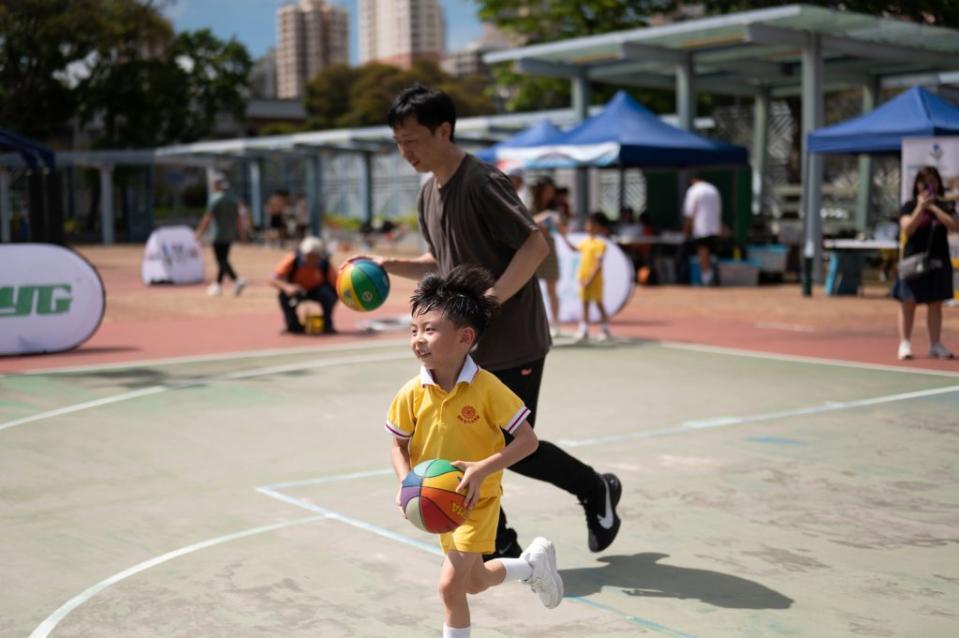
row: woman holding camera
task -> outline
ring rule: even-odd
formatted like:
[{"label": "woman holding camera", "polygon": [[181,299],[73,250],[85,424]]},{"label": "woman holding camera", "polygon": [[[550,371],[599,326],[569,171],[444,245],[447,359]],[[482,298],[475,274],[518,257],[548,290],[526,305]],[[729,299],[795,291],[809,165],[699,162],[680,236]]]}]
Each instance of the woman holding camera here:
[{"label": "woman holding camera", "polygon": [[893,297],[900,301],[898,359],[912,359],[911,337],[917,303],[927,305],[927,324],[930,342],[929,357],[951,359],[954,355],[941,342],[942,302],[953,298],[953,273],[947,236],[950,231],[959,231],[959,217],[956,216],[954,202],[946,201],[941,176],[935,167],[925,166],[916,175],[913,188],[913,198],[902,206],[900,213],[900,226],[904,244],[900,272],[892,291]]}]

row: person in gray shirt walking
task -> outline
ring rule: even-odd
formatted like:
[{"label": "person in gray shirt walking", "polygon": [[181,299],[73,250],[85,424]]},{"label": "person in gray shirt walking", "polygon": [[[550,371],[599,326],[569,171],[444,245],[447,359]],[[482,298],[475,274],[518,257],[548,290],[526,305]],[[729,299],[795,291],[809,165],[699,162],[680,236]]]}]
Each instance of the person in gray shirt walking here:
[{"label": "person in gray shirt walking", "polygon": [[234,295],[239,297],[246,285],[246,279],[237,275],[229,261],[229,255],[232,243],[238,239],[244,240],[246,226],[243,202],[229,188],[229,184],[225,176],[217,176],[213,183],[214,194],[206,212],[195,232],[197,239],[201,240],[208,227],[213,223],[213,248],[218,267],[217,279],[207,289],[208,294],[216,296],[222,294],[222,283],[224,278],[228,277],[235,282]]}]

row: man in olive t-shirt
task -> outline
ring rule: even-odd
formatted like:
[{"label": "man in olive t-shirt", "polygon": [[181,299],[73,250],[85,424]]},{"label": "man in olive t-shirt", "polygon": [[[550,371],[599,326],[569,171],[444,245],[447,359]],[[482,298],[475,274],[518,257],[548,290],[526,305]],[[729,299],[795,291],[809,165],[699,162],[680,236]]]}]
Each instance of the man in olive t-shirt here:
[{"label": "man in olive t-shirt", "polygon": [[[445,93],[417,85],[403,91],[395,100],[387,118],[402,156],[419,172],[433,174],[422,188],[418,201],[419,225],[430,251],[416,258],[373,257],[391,274],[416,279],[435,271],[445,274],[458,264],[472,264],[488,268],[496,281],[489,293],[503,305],[477,344],[473,360],[497,376],[522,399],[532,413],[528,420],[534,426],[538,395],[546,355],[551,345],[545,308],[534,273],[549,249],[547,242],[515,192],[508,176],[462,151],[454,142],[455,106]],[[621,484],[613,474],[599,474],[555,445],[541,439],[537,451],[509,468],[521,474],[549,482],[577,496],[587,513],[588,545],[593,552],[601,551],[612,543],[621,524],[615,509],[621,494]],[[505,514],[501,511],[496,542],[496,553],[485,558],[517,557],[521,551],[515,531],[507,527]]]}]

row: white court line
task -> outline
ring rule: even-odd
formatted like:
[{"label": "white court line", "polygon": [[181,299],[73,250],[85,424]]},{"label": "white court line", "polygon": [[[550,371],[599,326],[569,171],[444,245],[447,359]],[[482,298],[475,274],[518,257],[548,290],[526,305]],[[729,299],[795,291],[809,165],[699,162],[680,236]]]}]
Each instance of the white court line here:
[{"label": "white court line", "polygon": [[389,475],[395,472],[391,469],[380,469],[376,470],[364,471],[340,475],[335,475],[311,479],[285,482],[262,486],[262,489],[268,489],[270,490],[321,484],[331,482],[338,482],[385,475]]},{"label": "white court line", "polygon": [[145,388],[104,398],[81,403],[17,419],[0,424],[0,431],[28,423],[64,415],[110,404],[159,393],[166,391],[168,388],[164,386],[152,386]]},{"label": "white court line", "polygon": [[385,362],[403,359],[411,359],[409,352],[395,353],[375,355],[361,355],[353,357],[343,357],[279,366],[273,366],[204,377],[188,379],[178,383],[154,386],[61,408],[17,419],[0,424],[0,431],[17,426],[88,409],[172,390],[182,389],[204,385],[213,382],[225,380],[235,380],[288,372],[352,364],[373,363]]},{"label": "white court line", "polygon": [[656,437],[691,431],[739,425],[764,421],[810,415],[907,400],[957,392],[959,392],[959,385],[944,387],[843,402],[830,402],[814,406],[738,417],[719,417],[710,419],[685,421],[677,425],[654,430],[648,430],[593,438],[557,441],[560,445],[571,448]]},{"label": "white court line", "polygon": [[271,349],[176,357],[113,363],[81,366],[34,369],[18,373],[6,373],[6,376],[21,375],[37,375],[100,371],[194,363],[225,361],[248,358],[266,357],[316,353],[336,352],[382,348],[408,344],[408,340],[385,339],[370,343],[360,343],[329,346],[317,346],[282,349]]},{"label": "white court line", "polygon": [[893,365],[875,364],[797,355],[781,354],[734,348],[693,344],[681,342],[667,341],[653,341],[666,348],[698,352],[705,352],[789,362],[819,364],[831,366],[904,373],[951,377],[959,378],[959,372],[895,366]]},{"label": "white court line", "polygon": [[71,612],[102,591],[115,584],[141,572],[176,558],[220,544],[268,532],[327,519],[325,514],[276,524],[258,527],[211,539],[181,548],[135,565],[95,584],[69,600],[51,614],[31,633],[29,638],[46,638],[55,627]]},{"label": "white court line", "polygon": [[443,557],[443,552],[434,544],[428,544],[356,518],[348,516],[310,502],[281,493],[268,487],[259,487],[255,490],[260,493],[307,510],[322,514],[330,520],[337,520],[346,524],[372,533],[416,548]]}]

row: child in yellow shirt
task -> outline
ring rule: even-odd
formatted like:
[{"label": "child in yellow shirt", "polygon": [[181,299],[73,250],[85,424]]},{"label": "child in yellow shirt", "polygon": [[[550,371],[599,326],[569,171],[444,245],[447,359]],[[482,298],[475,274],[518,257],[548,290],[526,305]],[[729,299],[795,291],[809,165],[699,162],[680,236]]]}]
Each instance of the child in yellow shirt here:
[{"label": "child in yellow shirt", "polygon": [[595,302],[601,318],[601,339],[607,339],[611,337],[608,323],[609,319],[603,303],[603,292],[604,286],[602,268],[607,245],[606,241],[611,225],[609,218],[603,212],[593,212],[588,219],[585,227],[589,237],[578,245],[577,249],[580,254],[580,261],[577,276],[580,287],[580,295],[582,302],[582,317],[577,335],[578,340],[585,341],[589,338],[589,322],[590,304]]},{"label": "child in yellow shirt", "polygon": [[[390,406],[386,427],[393,436],[391,460],[400,483],[413,466],[426,459],[445,459],[464,472],[457,491],[466,494],[467,520],[453,531],[439,536],[445,555],[438,588],[446,611],[443,638],[469,638],[471,621],[466,594],[476,594],[511,579],[528,582],[548,609],[560,604],[563,594],[563,582],[556,568],[555,548],[546,538],[535,538],[519,558],[499,558],[483,563],[483,555],[494,552],[503,469],[531,454],[538,445],[537,437],[526,419],[530,413],[521,400],[494,375],[476,366],[469,354],[496,308],[496,301],[485,294],[494,284],[488,272],[476,266],[456,266],[445,278],[433,273],[423,278],[412,297],[411,349],[422,365],[419,375],[404,385]],[[506,446],[503,431],[512,435],[512,441]],[[400,505],[401,486],[396,499]]]}]

